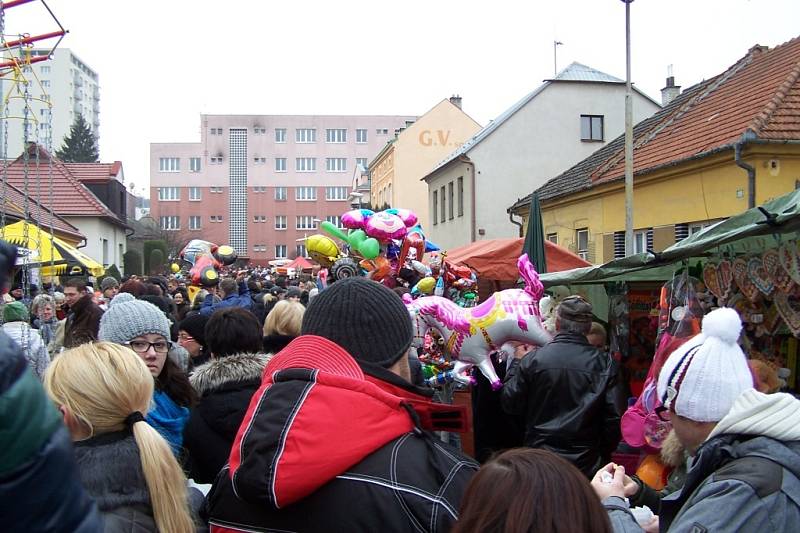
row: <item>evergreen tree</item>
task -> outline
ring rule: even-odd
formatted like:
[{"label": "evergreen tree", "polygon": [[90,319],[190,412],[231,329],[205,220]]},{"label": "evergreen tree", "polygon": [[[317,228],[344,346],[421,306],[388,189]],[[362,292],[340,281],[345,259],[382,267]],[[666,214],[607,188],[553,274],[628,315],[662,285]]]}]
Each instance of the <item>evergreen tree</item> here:
[{"label": "evergreen tree", "polygon": [[91,129],[81,114],[79,114],[71,127],[69,135],[65,138],[61,149],[56,152],[56,156],[63,162],[78,163],[97,162],[99,158],[97,141]]}]

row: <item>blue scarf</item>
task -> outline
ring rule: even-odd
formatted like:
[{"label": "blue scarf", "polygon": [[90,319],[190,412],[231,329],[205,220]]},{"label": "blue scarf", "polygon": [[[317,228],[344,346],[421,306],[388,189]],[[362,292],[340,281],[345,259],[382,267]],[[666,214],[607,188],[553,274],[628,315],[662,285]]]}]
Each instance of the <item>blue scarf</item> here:
[{"label": "blue scarf", "polygon": [[165,392],[156,390],[153,397],[152,407],[145,419],[169,444],[175,456],[177,457],[181,454],[184,427],[188,420],[189,416],[189,408],[178,406]]}]

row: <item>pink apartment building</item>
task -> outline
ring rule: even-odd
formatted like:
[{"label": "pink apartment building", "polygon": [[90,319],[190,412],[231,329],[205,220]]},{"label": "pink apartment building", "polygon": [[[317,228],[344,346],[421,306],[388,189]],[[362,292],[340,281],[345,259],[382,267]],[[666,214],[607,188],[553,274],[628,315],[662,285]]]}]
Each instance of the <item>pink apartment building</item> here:
[{"label": "pink apartment building", "polygon": [[354,170],[358,164],[366,168],[371,159],[394,137],[395,130],[405,127],[417,118],[408,116],[201,115],[201,141],[197,143],[151,143],[150,152],[151,215],[164,230],[179,232],[182,239],[200,238],[221,244],[230,244],[242,255],[261,265],[272,259],[307,255],[302,239],[317,232],[318,222],[327,220],[340,225],[339,215],[350,209]]}]

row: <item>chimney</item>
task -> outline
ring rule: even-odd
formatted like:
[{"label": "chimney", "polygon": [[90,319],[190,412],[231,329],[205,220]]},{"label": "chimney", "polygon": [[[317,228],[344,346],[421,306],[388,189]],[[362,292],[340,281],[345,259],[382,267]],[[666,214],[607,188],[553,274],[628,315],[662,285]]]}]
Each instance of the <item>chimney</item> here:
[{"label": "chimney", "polygon": [[662,106],[666,106],[678,96],[680,95],[680,91],[681,87],[675,85],[675,81],[672,70],[672,65],[668,65],[668,76],[666,80],[666,86],[661,89],[662,99]]},{"label": "chimney", "polygon": [[454,95],[449,98],[450,102],[454,105],[460,109],[462,109],[462,99],[463,98],[458,95]]}]

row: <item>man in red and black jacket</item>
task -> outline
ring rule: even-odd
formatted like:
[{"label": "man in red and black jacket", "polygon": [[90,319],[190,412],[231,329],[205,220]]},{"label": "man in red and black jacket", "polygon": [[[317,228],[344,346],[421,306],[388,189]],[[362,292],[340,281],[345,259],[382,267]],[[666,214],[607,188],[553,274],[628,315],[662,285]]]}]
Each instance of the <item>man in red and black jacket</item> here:
[{"label": "man in red and black jacket", "polygon": [[220,472],[207,499],[212,532],[267,530],[300,531],[448,531],[455,522],[462,495],[478,464],[435,438],[427,429],[456,429],[463,424],[463,409],[430,403],[428,391],[411,385],[407,353],[412,340],[411,316],[398,296],[387,288],[361,277],[337,281],[313,300],[306,311],[300,336],[270,361],[233,444],[229,464]]}]

